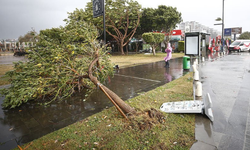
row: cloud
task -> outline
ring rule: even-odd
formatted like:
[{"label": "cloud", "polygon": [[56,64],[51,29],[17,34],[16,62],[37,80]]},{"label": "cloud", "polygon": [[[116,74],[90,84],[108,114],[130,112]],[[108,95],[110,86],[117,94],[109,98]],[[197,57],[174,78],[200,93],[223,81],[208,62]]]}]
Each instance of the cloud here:
[{"label": "cloud", "polygon": [[84,8],[88,1],[84,0],[28,0],[0,0],[0,16],[1,20],[0,27],[0,39],[15,39],[20,36],[25,34],[33,28],[38,32],[41,30],[49,28],[62,26],[66,24],[62,21],[68,17],[67,12],[73,12],[77,8]]},{"label": "cloud", "polygon": [[[33,28],[38,32],[38,31],[49,28],[63,26],[64,24],[63,20],[67,18],[68,15],[67,12],[73,12],[77,8],[83,8],[84,10],[86,4],[92,0],[0,0],[0,39],[5,39],[9,38],[13,39],[25,34]],[[144,0],[136,0],[141,4],[143,8],[148,7],[152,8],[156,8],[160,5],[165,5],[169,6],[176,7],[178,11],[182,13],[183,21],[195,21],[199,23],[208,27],[216,29],[221,32],[221,26],[214,26],[215,23],[219,23],[214,20],[218,17],[222,17],[222,0],[211,0],[207,1],[201,0],[156,0],[152,1]],[[238,27],[242,27],[243,32],[250,31],[250,17],[248,14],[250,2],[249,0],[239,0],[235,1],[231,0],[225,0],[225,28]]]}]

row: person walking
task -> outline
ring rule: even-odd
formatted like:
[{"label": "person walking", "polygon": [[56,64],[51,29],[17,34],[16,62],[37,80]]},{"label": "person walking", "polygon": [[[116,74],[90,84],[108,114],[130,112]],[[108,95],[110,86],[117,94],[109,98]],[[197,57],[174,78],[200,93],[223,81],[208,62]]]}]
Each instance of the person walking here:
[{"label": "person walking", "polygon": [[169,68],[169,61],[172,57],[172,49],[170,43],[168,43],[168,45],[166,49],[165,50],[165,51],[167,54],[166,58],[165,56],[164,59],[166,64],[165,67]]}]

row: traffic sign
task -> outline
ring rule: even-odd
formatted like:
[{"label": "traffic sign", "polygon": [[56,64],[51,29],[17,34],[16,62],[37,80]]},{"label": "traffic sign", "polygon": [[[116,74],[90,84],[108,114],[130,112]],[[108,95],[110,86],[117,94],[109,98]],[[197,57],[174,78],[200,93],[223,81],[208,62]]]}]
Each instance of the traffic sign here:
[{"label": "traffic sign", "polygon": [[230,28],[225,28],[224,31],[224,36],[231,36],[232,32],[232,29]]}]

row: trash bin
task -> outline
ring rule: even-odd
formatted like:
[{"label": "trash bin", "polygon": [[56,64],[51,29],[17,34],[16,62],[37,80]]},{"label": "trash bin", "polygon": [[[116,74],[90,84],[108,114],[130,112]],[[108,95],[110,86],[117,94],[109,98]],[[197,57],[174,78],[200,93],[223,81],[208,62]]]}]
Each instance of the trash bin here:
[{"label": "trash bin", "polygon": [[184,56],[183,59],[183,69],[190,69],[190,57],[186,56]]}]

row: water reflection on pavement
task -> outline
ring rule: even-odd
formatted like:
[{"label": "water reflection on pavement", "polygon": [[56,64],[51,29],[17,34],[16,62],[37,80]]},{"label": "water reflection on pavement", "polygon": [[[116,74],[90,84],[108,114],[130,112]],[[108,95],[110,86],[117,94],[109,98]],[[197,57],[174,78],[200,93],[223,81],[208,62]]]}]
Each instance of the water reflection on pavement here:
[{"label": "water reflection on pavement", "polygon": [[[79,93],[67,100],[65,100],[59,103],[53,103],[48,107],[33,104],[32,102],[25,104],[16,109],[7,110],[0,108],[0,126],[1,130],[0,137],[0,149],[11,149],[17,147],[17,144],[21,145],[31,141],[49,133],[74,123],[109,107],[113,106],[106,96],[99,90],[95,90],[88,98],[85,98],[83,93]],[[139,93],[148,91],[178,78],[190,71],[188,70],[182,70],[182,58],[170,60],[170,68],[164,68],[165,63],[163,61],[126,68],[118,70],[112,79],[106,83],[106,86],[113,91],[124,100],[132,98],[140,94]],[[13,61],[24,61],[25,57],[1,56],[0,61],[1,64],[8,64]],[[2,104],[4,97],[0,97],[0,104]]]},{"label": "water reflection on pavement", "polygon": [[249,105],[250,89],[249,85],[250,81],[250,52],[233,52],[224,57],[219,53],[214,53],[210,55],[210,62],[206,62],[203,64],[199,65],[203,92],[203,95],[210,94],[213,104],[212,108],[213,110],[214,120],[212,123],[205,115],[196,115],[196,120],[195,137],[197,141],[191,148],[191,150],[209,149],[213,149],[240,150],[250,149],[250,116]]}]

